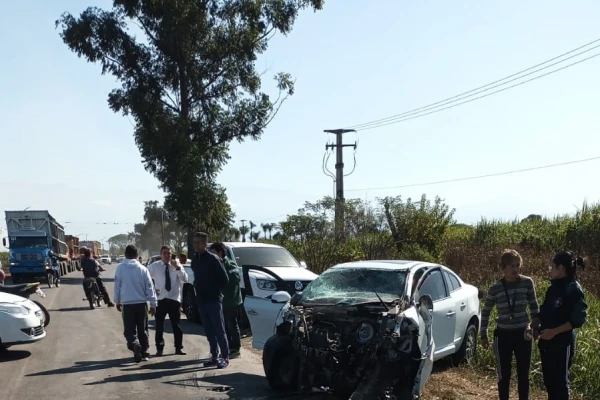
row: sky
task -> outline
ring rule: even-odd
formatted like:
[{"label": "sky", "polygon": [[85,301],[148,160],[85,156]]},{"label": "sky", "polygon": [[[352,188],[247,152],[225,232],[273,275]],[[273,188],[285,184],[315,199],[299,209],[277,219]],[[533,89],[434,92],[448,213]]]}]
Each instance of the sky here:
[{"label": "sky", "polygon": [[[600,38],[597,21],[600,1],[580,0],[575,7],[559,0],[480,2],[464,0],[420,2],[389,0],[326,0],[322,12],[302,12],[290,36],[276,36],[256,64],[259,70],[269,69],[262,86],[268,94],[278,94],[269,76],[284,70],[296,78],[296,90],[259,140],[231,144],[231,160],[217,179],[225,186],[236,217],[257,223],[279,222],[308,202],[333,194],[333,181],[321,171],[326,142],[334,139],[322,130],[348,127],[406,112],[487,84]],[[600,198],[600,185],[594,183],[600,160],[483,179],[389,189],[372,189],[455,179],[535,167],[600,156],[600,115],[597,111],[600,98],[600,56],[535,81],[457,107],[404,122],[344,135],[346,143],[357,143],[355,172],[345,178],[346,198],[374,199],[389,196],[412,198],[441,196],[455,211],[456,220],[475,224],[480,218],[520,219],[532,213],[551,215],[575,212],[585,200],[596,203]],[[0,17],[0,47],[4,53],[0,65],[0,188],[0,210],[45,209],[64,225],[67,233],[97,241],[133,230],[133,224],[143,220],[143,201],[164,199],[157,180],[145,170],[133,137],[132,121],[108,109],[107,94],[118,85],[112,76],[102,76],[99,66],[78,58],[63,44],[53,23],[65,10],[77,15],[87,6],[110,7],[111,1],[32,0],[2,3]],[[345,149],[346,173],[353,167],[353,149]]]}]

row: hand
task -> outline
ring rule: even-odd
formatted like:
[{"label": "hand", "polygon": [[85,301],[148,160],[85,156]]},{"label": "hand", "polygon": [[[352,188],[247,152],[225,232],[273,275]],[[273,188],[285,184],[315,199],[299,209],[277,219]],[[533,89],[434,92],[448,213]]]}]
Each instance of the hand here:
[{"label": "hand", "polygon": [[117,304],[116,306],[116,310],[119,312],[122,312],[122,308],[121,304]]},{"label": "hand", "polygon": [[557,334],[555,329],[546,329],[540,333],[540,339],[545,340],[549,340],[553,339],[556,335]]},{"label": "hand", "polygon": [[533,334],[533,338],[534,340],[538,340],[540,337],[540,333],[539,329],[535,328],[534,327],[532,334]]},{"label": "hand", "polygon": [[532,328],[528,326],[525,330],[524,333],[524,340],[527,341],[532,341],[533,339],[533,332]]},{"label": "hand", "polygon": [[489,341],[487,337],[486,338],[482,338],[481,340],[481,344],[484,349],[488,349],[489,347]]},{"label": "hand", "polygon": [[155,307],[151,307],[149,311],[150,315],[154,317],[156,313],[156,309]]}]

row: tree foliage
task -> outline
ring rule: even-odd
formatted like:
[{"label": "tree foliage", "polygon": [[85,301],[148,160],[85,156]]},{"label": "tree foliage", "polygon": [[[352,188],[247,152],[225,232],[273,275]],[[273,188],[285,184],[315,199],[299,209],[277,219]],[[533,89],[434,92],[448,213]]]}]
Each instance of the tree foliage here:
[{"label": "tree foliage", "polygon": [[120,254],[124,254],[125,247],[129,244],[130,240],[127,234],[119,234],[109,238],[107,241],[109,245],[111,253],[119,255]]},{"label": "tree foliage", "polygon": [[[128,234],[128,240],[133,241],[138,248],[154,252],[158,252],[160,248],[163,244],[169,245],[178,252],[183,251],[187,240],[187,235],[184,227],[180,226],[173,217],[173,213],[169,213],[164,207],[160,206],[158,201],[144,201],[144,223],[139,223],[134,225],[134,230]],[[163,240],[163,233],[164,235],[164,243]]]},{"label": "tree foliage", "polygon": [[[320,11],[324,0],[229,0],[225,1],[191,0],[114,0],[112,10],[89,7],[77,17],[65,12],[55,23],[61,28],[60,36],[68,47],[80,57],[101,65],[102,73],[113,75],[121,85],[108,95],[108,104],[113,111],[132,116],[135,123],[134,135],[146,169],[156,176],[167,193],[166,204],[175,214],[178,221],[191,229],[198,229],[200,224],[223,223],[230,220],[232,213],[226,201],[225,191],[213,181],[228,158],[228,145],[232,140],[258,139],[285,99],[294,92],[294,82],[288,73],[275,74],[279,94],[275,100],[261,90],[261,75],[255,68],[256,57],[267,49],[270,38],[276,33],[289,34],[300,11],[308,7]],[[131,30],[136,25],[145,40],[138,40]]]}]

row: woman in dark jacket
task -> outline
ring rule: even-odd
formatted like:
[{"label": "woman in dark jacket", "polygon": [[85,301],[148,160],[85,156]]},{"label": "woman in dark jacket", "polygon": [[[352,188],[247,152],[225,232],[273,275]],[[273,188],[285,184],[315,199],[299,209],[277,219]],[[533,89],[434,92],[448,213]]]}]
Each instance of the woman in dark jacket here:
[{"label": "woman in dark jacket", "polygon": [[575,258],[571,252],[559,252],[553,258],[549,270],[551,284],[548,289],[538,317],[532,322],[533,336],[540,339],[538,345],[540,350],[544,383],[547,391],[549,400],[569,400],[569,371],[574,359],[576,338],[575,330],[584,325],[587,319],[587,306],[585,302],[583,289],[577,280],[576,269],[583,266],[583,260],[580,256]]}]

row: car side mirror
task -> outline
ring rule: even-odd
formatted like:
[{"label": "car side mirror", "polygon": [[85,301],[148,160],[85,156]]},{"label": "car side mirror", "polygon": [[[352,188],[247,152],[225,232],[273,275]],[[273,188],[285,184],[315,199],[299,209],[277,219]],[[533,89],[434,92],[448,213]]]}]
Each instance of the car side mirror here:
[{"label": "car side mirror", "polygon": [[284,304],[290,301],[291,299],[291,295],[287,292],[283,291],[279,291],[279,292],[274,293],[271,298],[272,303],[280,303]]},{"label": "car side mirror", "polygon": [[300,266],[303,268],[307,269],[307,265],[305,261],[300,261]]},{"label": "car side mirror", "polygon": [[419,304],[418,302],[419,307],[426,307],[426,309],[433,311],[433,302],[431,296],[426,294],[426,295],[421,296],[419,299]]},{"label": "car side mirror", "polygon": [[2,241],[4,247],[7,247],[6,242],[6,238],[3,238]]}]

